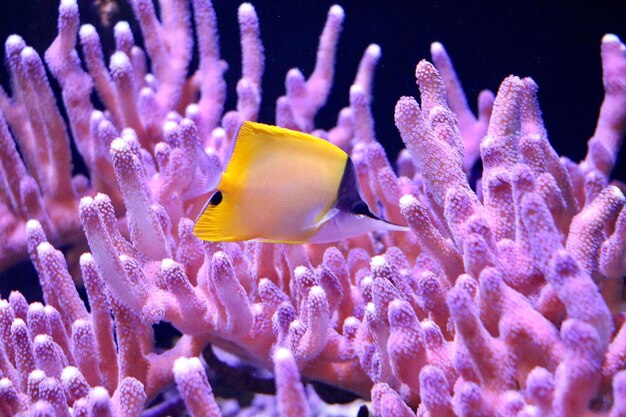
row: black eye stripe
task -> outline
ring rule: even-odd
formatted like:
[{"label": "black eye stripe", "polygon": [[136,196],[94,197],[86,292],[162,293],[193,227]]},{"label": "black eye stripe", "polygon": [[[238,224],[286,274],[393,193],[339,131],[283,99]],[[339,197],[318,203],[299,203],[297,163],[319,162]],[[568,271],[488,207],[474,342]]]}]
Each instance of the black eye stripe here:
[{"label": "black eye stripe", "polygon": [[365,215],[369,215],[371,213],[370,212],[369,208],[365,202],[361,201],[354,204],[351,209],[351,212],[355,214]]},{"label": "black eye stripe", "polygon": [[217,191],[210,199],[208,204],[212,206],[216,206],[220,204],[222,202],[223,198],[221,191]]}]

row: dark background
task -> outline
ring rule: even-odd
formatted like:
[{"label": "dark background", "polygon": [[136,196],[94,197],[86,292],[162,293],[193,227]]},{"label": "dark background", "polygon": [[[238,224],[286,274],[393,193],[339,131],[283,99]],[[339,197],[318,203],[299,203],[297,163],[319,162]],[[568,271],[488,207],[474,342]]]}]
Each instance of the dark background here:
[{"label": "dark background", "polygon": [[[393,122],[393,108],[400,95],[417,95],[413,70],[419,60],[429,57],[430,42],[439,41],[445,45],[452,58],[472,107],[480,90],[486,88],[496,91],[500,82],[508,75],[531,76],[540,86],[540,101],[551,141],[559,153],[577,161],[584,157],[587,140],[593,132],[603,94],[600,61],[600,40],[604,33],[616,33],[623,41],[626,37],[626,1],[538,1],[512,2],[420,0],[416,1],[362,1],[352,0],[338,2],[345,8],[346,17],[338,51],[335,83],[328,104],[318,115],[317,126],[325,129],[334,125],[338,111],[348,103],[348,92],[360,58],[369,43],[378,43],[384,52],[375,79],[373,110],[378,138],[393,156],[403,146]],[[264,122],[273,122],[275,99],[284,92],[284,76],[291,67],[299,67],[307,76],[313,68],[318,37],[321,32],[328,9],[334,2],[326,0],[265,0],[252,2],[260,18],[262,37],[266,52],[266,69],[263,81],[263,103],[260,119]],[[0,40],[12,33],[19,33],[27,43],[42,53],[55,36],[58,1],[53,0],[0,0]],[[235,106],[235,84],[240,75],[240,50],[236,12],[240,1],[220,0],[214,2],[218,19],[222,56],[231,66],[226,75],[229,87],[227,110]],[[79,0],[82,22],[94,23],[111,51],[113,22],[122,19],[134,21],[127,1],[119,0],[119,13],[113,15],[112,23],[108,28],[99,23],[98,9],[94,0]],[[623,154],[615,177],[626,180]],[[6,88],[6,72],[2,68],[0,80]]]},{"label": "dark background", "polygon": [[[350,0],[338,2],[345,8],[346,17],[338,51],[335,82],[328,104],[318,115],[317,127],[328,128],[334,125],[338,111],[348,104],[348,92],[363,52],[370,43],[379,43],[383,53],[375,79],[373,110],[378,138],[394,159],[402,143],[393,122],[393,109],[400,95],[418,95],[414,79],[415,64],[424,58],[430,59],[429,49],[432,41],[444,43],[452,59],[473,108],[479,91],[486,88],[496,91],[501,81],[508,75],[531,76],[540,86],[540,101],[551,142],[560,154],[577,161],[585,156],[587,139],[592,135],[603,95],[600,55],[600,40],[605,33],[614,33],[626,40],[626,1],[541,1],[509,2],[424,0],[408,2]],[[260,121],[273,123],[275,99],[284,92],[284,76],[291,67],[299,67],[307,76],[313,68],[317,44],[331,1],[313,1],[266,0],[253,2],[260,19],[262,38],[266,53],[266,68],[263,80],[263,101]],[[0,0],[0,38],[3,42],[10,33],[17,33],[42,54],[55,36],[58,2],[54,0]],[[223,59],[229,62],[227,110],[235,107],[235,84],[240,75],[240,47],[236,13],[239,1],[215,0]],[[139,41],[139,34],[128,5],[122,0],[109,28],[101,24],[94,0],[80,0],[81,22],[95,24],[110,56],[113,24],[120,19],[130,20]],[[614,177],[626,181],[626,163],[623,151]],[[0,68],[0,82],[7,88],[6,69]],[[1,285],[3,297],[7,297],[7,288]],[[76,162],[76,171],[81,169],[81,162]]]}]

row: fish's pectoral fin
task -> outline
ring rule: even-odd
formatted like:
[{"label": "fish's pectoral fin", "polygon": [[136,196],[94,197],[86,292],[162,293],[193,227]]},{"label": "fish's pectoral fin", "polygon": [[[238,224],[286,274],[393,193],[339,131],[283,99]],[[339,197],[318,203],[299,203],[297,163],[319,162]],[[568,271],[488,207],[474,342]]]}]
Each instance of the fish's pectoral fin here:
[{"label": "fish's pectoral fin", "polygon": [[333,207],[333,208],[329,209],[323,217],[310,228],[315,230],[321,227],[322,226],[338,214],[340,211],[339,209]]}]

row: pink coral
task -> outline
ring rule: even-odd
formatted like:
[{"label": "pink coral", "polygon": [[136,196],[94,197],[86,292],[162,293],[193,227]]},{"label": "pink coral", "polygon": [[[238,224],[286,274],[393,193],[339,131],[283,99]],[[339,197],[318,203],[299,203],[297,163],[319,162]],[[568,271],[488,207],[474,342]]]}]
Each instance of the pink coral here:
[{"label": "pink coral", "polygon": [[[189,193],[198,149],[204,149],[215,168],[221,168],[240,122],[259,117],[265,60],[256,10],[247,2],[238,9],[243,61],[235,109],[224,113],[226,64],[220,58],[215,12],[210,2],[161,0],[159,19],[152,1],[134,0],[131,5],[142,31],[145,49],[137,45],[127,23],[119,22],[114,29],[116,48],[107,67],[97,31],[90,25],[79,26],[78,6],[73,0],[60,1],[58,36],[44,56],[49,69],[60,86],[69,124],[63,122],[39,56],[16,35],[6,42],[13,98],[0,94],[0,148],[2,230],[2,268],[28,252],[39,277],[45,304],[28,302],[18,291],[0,302],[0,415],[92,415],[137,416],[172,383],[178,387],[178,396],[144,412],[169,414],[182,401],[191,415],[221,416],[225,405],[211,386],[200,355],[215,369],[227,368],[212,355],[213,347],[233,354],[245,362],[273,372],[276,382],[261,390],[275,393],[278,416],[310,416],[320,411],[300,378],[325,383],[371,400],[375,416],[563,416],[625,413],[626,336],[623,301],[626,212],[622,184],[609,182],[626,126],[626,56],[620,39],[608,34],[602,40],[605,98],[587,156],[580,164],[561,159],[550,145],[539,108],[536,83],[530,78],[506,77],[495,98],[487,91],[480,94],[478,116],[472,114],[446,51],[439,42],[431,45],[433,64],[421,60],[415,71],[421,100],[403,96],[396,105],[395,123],[406,146],[395,172],[375,134],[371,108],[373,72],[382,52],[375,44],[366,49],[349,95],[350,106],[341,111],[336,128],[314,131],[314,117],[327,100],[333,82],[336,49],[345,11],[331,6],[320,40],[315,69],[308,78],[295,68],[286,73],[286,93],[277,100],[276,124],[318,134],[351,153],[365,197],[374,211],[395,222],[407,222],[413,233],[372,233],[330,245],[282,245],[256,242],[207,244],[194,238],[192,215],[198,202]],[[78,263],[89,303],[88,311],[74,286],[71,264],[53,244],[78,242],[84,234],[89,248]],[[69,133],[90,170],[91,178],[70,177]],[[164,350],[156,347],[153,324],[169,323],[183,335]],[[484,165],[476,191],[467,176],[480,156]],[[200,63],[197,70],[187,78],[195,31]],[[88,97],[94,89],[105,109],[101,112]]]}]

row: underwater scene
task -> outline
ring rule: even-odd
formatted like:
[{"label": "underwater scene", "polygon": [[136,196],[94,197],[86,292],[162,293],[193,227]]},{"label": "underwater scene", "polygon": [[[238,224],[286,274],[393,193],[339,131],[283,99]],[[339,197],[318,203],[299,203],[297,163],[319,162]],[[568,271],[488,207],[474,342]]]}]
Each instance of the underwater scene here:
[{"label": "underwater scene", "polygon": [[0,0],[0,8],[0,370],[0,417],[178,417],[482,417],[626,417],[626,153],[620,151],[626,129],[626,2],[542,2],[346,1],[80,0]]}]

